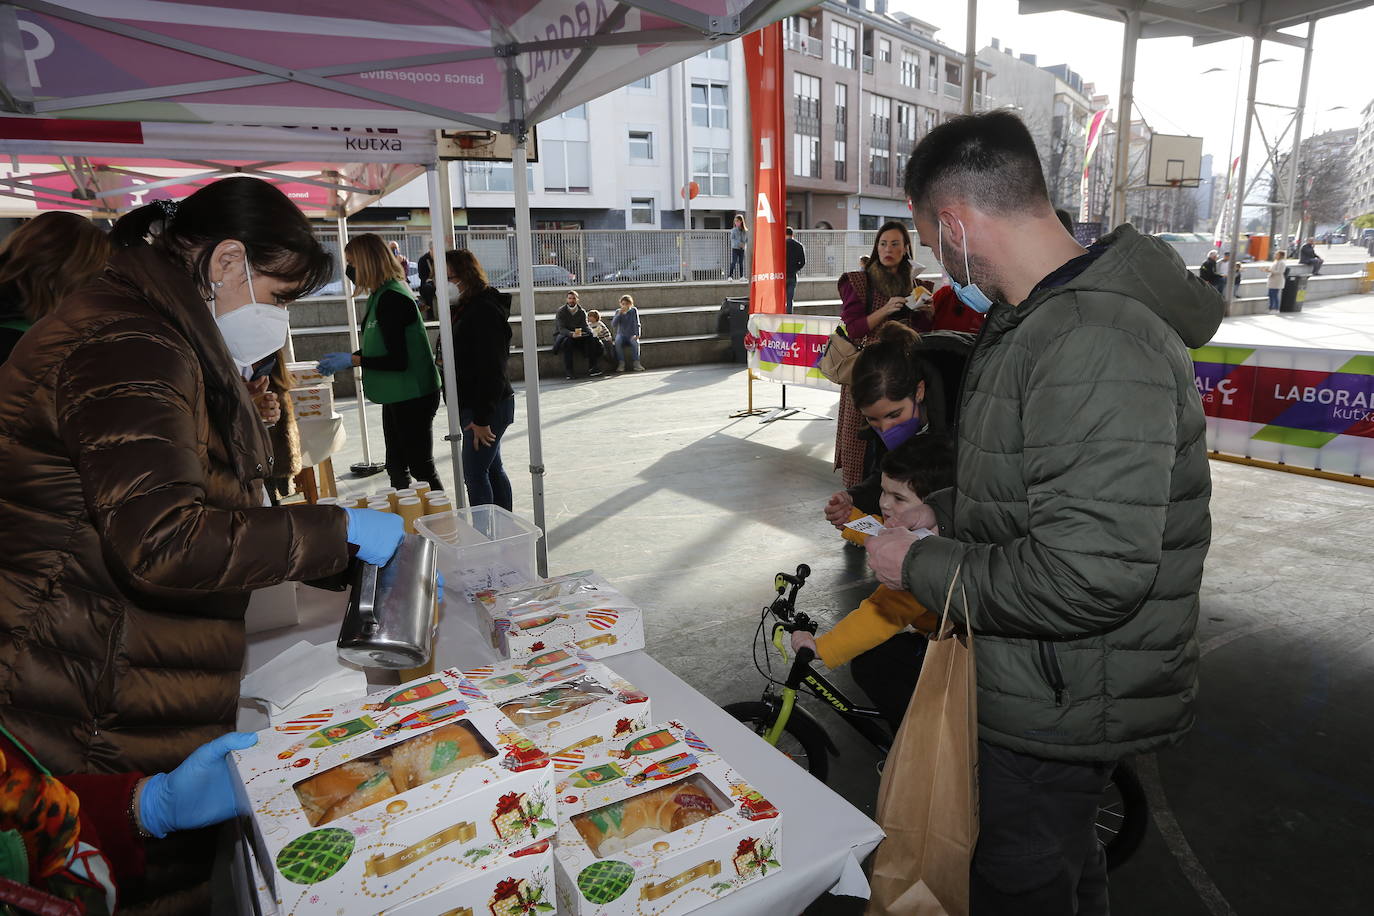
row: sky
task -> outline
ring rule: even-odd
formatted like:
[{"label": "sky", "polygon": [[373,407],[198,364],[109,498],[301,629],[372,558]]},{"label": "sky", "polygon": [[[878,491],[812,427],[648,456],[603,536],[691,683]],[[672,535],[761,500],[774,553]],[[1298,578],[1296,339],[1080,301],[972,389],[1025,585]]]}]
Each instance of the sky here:
[{"label": "sky", "polygon": [[[1195,48],[1189,38],[1145,39],[1138,46],[1135,91],[1137,110],[1156,132],[1203,136],[1205,153],[1212,153],[1219,172],[1230,148],[1239,151],[1251,42],[1240,38]],[[1119,93],[1120,63],[1124,25],[1074,13],[1017,14],[1017,0],[979,0],[977,36],[979,49],[996,37],[1018,55],[1033,52],[1040,67],[1066,63],[1116,103]],[[1369,80],[1369,36],[1374,35],[1374,7],[1318,20],[1303,135],[1327,130],[1357,126],[1361,109],[1374,97],[1374,81]],[[1296,106],[1303,58],[1301,49],[1267,41],[1260,56],[1278,60],[1261,67],[1256,101]],[[941,28],[935,38],[959,50],[964,48],[966,13],[965,4],[919,0],[891,0],[888,10],[905,12]],[[1285,130],[1290,112],[1271,109],[1260,114],[1271,136]],[[1252,156],[1264,154],[1258,136],[1252,140]],[[1284,30],[1305,36],[1305,26]],[[1211,67],[1224,68],[1224,72],[1202,75]],[[989,91],[996,97],[995,80]],[[1285,147],[1291,149],[1291,133]]]}]

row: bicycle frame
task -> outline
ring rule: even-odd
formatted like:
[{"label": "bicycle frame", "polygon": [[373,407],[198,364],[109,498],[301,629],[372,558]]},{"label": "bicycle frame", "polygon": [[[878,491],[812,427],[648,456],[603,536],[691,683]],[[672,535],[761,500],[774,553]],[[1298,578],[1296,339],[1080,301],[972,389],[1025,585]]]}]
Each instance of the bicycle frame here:
[{"label": "bicycle frame", "polygon": [[[770,744],[776,746],[793,712],[798,691],[803,689],[815,698],[824,702],[881,751],[885,752],[890,748],[893,736],[888,732],[881,712],[875,708],[856,705],[840,689],[812,667],[809,651],[803,650],[791,664],[787,680],[781,692],[779,710],[764,738]],[[786,647],[787,628],[781,623],[774,623],[771,642],[784,663],[789,663],[789,654]]]}]

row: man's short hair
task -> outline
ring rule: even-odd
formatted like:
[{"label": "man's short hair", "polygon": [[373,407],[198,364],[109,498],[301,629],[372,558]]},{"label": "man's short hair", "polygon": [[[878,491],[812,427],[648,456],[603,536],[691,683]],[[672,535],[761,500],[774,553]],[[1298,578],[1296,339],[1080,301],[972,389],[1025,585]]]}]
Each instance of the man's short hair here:
[{"label": "man's short hair", "polygon": [[787,237],[792,237],[794,233],[792,226],[787,226],[785,232]]},{"label": "man's short hair", "polygon": [[950,197],[960,197],[988,213],[1041,212],[1050,207],[1047,188],[1038,154],[1031,135],[1019,117],[1010,111],[995,111],[958,117],[938,126],[915,146],[906,169],[905,190],[914,209],[927,209]]}]

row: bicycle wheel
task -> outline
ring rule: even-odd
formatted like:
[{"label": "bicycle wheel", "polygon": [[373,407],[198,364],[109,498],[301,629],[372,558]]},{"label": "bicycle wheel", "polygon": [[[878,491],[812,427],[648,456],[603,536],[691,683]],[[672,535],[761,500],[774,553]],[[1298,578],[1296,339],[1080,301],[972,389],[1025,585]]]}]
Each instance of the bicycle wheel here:
[{"label": "bicycle wheel", "polygon": [[1128,763],[1122,762],[1115,768],[1111,782],[1101,800],[1096,823],[1098,835],[1105,848],[1108,870],[1113,869],[1129,859],[1143,840],[1149,816],[1148,803],[1138,778]]},{"label": "bicycle wheel", "polygon": [[[828,775],[828,758],[825,739],[818,726],[808,719],[794,714],[790,717],[776,748],[821,781],[826,782]],[[769,705],[760,701],[733,703],[723,707],[725,711],[758,735],[765,735],[773,723],[773,712]]]}]

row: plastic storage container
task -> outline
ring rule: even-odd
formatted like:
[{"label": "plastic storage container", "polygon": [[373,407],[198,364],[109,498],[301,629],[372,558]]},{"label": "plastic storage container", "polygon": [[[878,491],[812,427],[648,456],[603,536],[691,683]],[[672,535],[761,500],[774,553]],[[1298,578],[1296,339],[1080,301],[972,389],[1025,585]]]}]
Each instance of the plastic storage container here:
[{"label": "plastic storage container", "polygon": [[457,508],[419,518],[414,522],[416,532],[435,543],[438,549],[438,564],[445,577],[445,591],[455,592],[470,600],[474,592],[490,588],[506,588],[536,579],[536,544],[542,533],[534,523],[497,506],[483,505],[470,508]]}]

